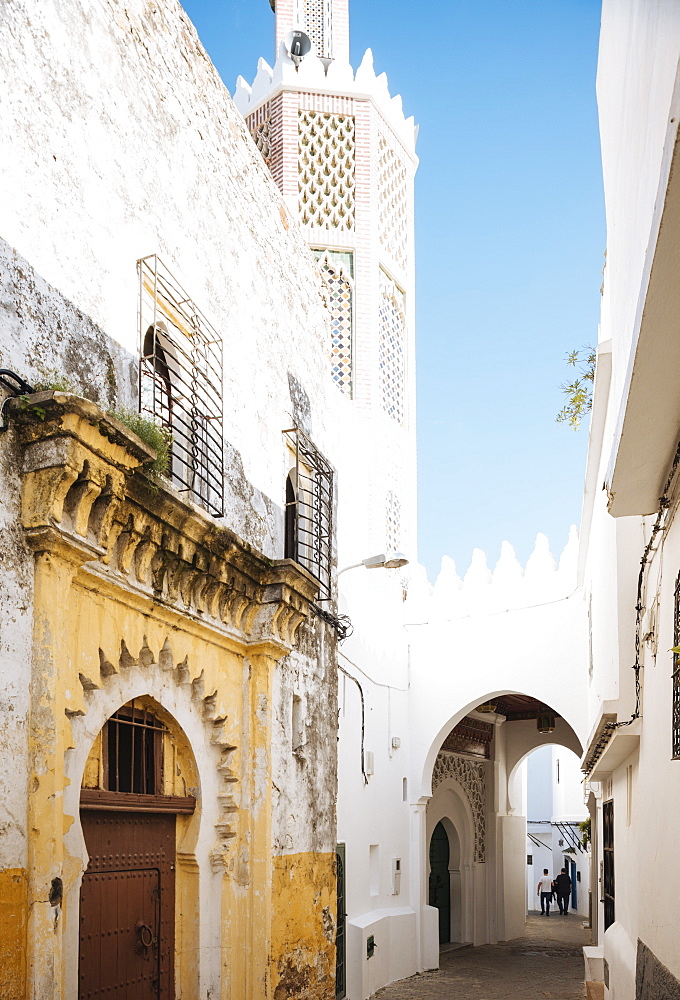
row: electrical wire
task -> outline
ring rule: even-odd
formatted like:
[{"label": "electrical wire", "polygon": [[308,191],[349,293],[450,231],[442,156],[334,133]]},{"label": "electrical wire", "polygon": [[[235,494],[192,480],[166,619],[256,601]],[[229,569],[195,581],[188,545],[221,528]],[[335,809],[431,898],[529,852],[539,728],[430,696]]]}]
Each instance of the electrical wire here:
[{"label": "electrical wire", "polygon": [[516,608],[506,608],[496,611],[487,613],[481,612],[477,615],[467,614],[456,617],[445,619],[428,620],[420,622],[408,623],[403,623],[405,628],[412,627],[425,626],[435,624],[445,624],[475,618],[488,618],[517,611],[526,611],[549,606],[563,602],[572,598],[579,593],[580,588],[578,587],[564,597],[558,598],[548,601],[526,606],[520,606]]},{"label": "electrical wire", "polygon": [[363,688],[357,678],[347,671],[338,663],[338,668],[342,673],[353,681],[357,686],[359,690],[361,702],[361,769],[365,784],[368,785],[368,777],[365,770],[365,705]]},{"label": "electrical wire", "polygon": [[[680,464],[680,441],[678,441],[671,467],[658,503],[658,511],[640,561],[636,593],[635,660],[632,668],[635,673],[635,707],[629,719],[619,722],[609,722],[604,725],[596,744],[586,764],[582,769],[586,776],[590,774],[607,746],[616,730],[632,725],[641,715],[642,627],[645,609],[644,599],[646,571],[659,533],[666,533],[672,523],[678,507],[678,500],[674,501],[672,509],[669,493]],[[660,586],[660,581],[657,586],[657,596]]]}]

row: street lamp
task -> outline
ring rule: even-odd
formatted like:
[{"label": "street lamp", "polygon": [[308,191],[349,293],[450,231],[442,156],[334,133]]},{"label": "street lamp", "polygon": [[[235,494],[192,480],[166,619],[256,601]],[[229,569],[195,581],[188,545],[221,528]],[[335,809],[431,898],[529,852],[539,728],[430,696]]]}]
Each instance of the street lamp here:
[{"label": "street lamp", "polygon": [[408,564],[409,561],[403,553],[399,552],[391,553],[387,556],[383,553],[365,559],[358,563],[345,567],[338,572],[338,577],[343,573],[349,570],[362,567],[369,569],[381,568],[392,569],[400,568]]}]

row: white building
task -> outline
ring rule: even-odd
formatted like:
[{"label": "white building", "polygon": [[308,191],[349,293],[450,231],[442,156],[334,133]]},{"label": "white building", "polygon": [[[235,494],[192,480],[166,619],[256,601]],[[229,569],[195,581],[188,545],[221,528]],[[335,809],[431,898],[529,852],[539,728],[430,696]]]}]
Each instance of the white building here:
[{"label": "white building", "polygon": [[526,759],[526,807],[524,811],[527,818],[527,905],[529,911],[540,909],[537,894],[537,884],[546,867],[554,878],[564,867],[572,882],[572,891],[568,909],[584,917],[589,918],[589,904],[590,855],[583,843],[579,823],[587,819],[588,813],[583,802],[583,791],[579,757],[563,747],[546,746],[535,751]]},{"label": "white building", "polygon": [[[414,121],[403,114],[401,99],[390,95],[385,74],[376,75],[370,50],[355,71],[349,64],[349,0],[275,0],[275,61],[272,67],[262,58],[251,86],[239,77],[234,98],[322,273],[333,324],[330,372],[342,418],[337,427],[338,465],[344,469],[338,497],[339,610],[350,617],[355,632],[339,649],[340,730],[339,759],[338,861],[344,893],[338,901],[338,996],[364,997],[387,982],[417,971],[416,913],[410,901],[407,717],[408,651],[401,613],[409,578],[398,569],[364,569],[362,561],[379,553],[416,555],[415,370],[413,183],[417,164]],[[303,33],[300,59],[288,33]],[[378,945],[369,961],[366,948],[372,935]]]},{"label": "white building", "polygon": [[[348,63],[348,0],[276,0],[275,7],[276,60],[272,68],[262,59],[252,85],[239,78],[234,99],[325,277],[334,326],[332,377],[343,405],[346,457],[340,498],[338,535],[340,610],[350,616],[355,631],[339,649],[338,857],[344,873],[344,894],[339,903],[338,996],[362,1000],[384,984],[438,964],[439,930],[445,939],[483,943],[519,935],[525,918],[526,821],[523,809],[522,760],[549,738],[580,754],[586,730],[585,697],[586,632],[584,607],[575,589],[576,540],[573,536],[558,569],[541,538],[524,572],[507,546],[492,577],[480,552],[462,584],[447,563],[433,591],[415,566],[414,331],[413,180],[416,164],[413,120],[404,118],[400,98],[391,98],[384,73],[376,78],[370,51],[355,73]],[[413,562],[407,571],[376,572],[359,565],[367,556],[402,549]],[[433,841],[448,851],[447,870],[447,901],[437,892],[429,858]],[[546,706],[558,717],[545,733],[537,731],[538,714]],[[492,699],[499,711],[478,715],[475,707]],[[568,669],[574,676],[570,686],[559,681]]]},{"label": "white building", "polygon": [[680,395],[675,374],[680,341],[678,334],[678,249],[680,237],[680,177],[678,165],[680,6],[666,0],[604,0],[597,86],[600,117],[607,228],[607,252],[583,514],[581,568],[591,621],[588,703],[590,732],[584,757],[593,833],[593,885],[599,885],[596,947],[588,953],[587,978],[604,981],[606,998],[646,1000],[680,995],[680,955],[675,910],[680,884],[676,862],[678,806],[680,799],[680,678],[677,655],[671,651],[680,642],[680,534],[676,514],[678,503],[677,462],[680,427]]}]

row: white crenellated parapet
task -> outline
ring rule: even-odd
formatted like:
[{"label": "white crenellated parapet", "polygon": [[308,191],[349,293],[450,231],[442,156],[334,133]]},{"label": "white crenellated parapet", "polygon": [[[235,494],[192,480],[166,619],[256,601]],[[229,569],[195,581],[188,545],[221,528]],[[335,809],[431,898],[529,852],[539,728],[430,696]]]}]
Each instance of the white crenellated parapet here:
[{"label": "white crenellated parapet", "polygon": [[572,525],[567,543],[557,563],[552,554],[547,537],[541,533],[537,535],[534,548],[523,570],[512,546],[507,540],[502,543],[500,556],[493,570],[489,569],[486,555],[481,549],[474,549],[470,565],[461,580],[453,560],[446,556],[442,558],[441,570],[432,588],[422,577],[412,578],[409,588],[406,614],[410,620],[415,620],[414,614],[424,621],[452,621],[462,618],[481,616],[536,606],[561,600],[573,593],[577,585],[578,533]]},{"label": "white crenellated parapet", "polygon": [[233,97],[237,108],[244,119],[281,89],[307,91],[370,99],[410,152],[415,153],[417,130],[413,117],[404,115],[401,95],[391,96],[386,73],[376,75],[371,48],[367,49],[355,75],[353,68],[347,61],[334,60],[327,66],[317,55],[315,45],[296,68],[282,41],[273,69],[262,57],[258,62],[257,73],[251,86],[242,76],[238,76]]}]

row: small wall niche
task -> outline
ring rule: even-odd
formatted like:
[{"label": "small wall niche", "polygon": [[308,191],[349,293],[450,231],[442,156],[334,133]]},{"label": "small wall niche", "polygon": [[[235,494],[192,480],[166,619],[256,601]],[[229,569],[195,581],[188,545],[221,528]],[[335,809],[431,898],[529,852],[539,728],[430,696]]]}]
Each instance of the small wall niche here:
[{"label": "small wall niche", "polygon": [[369,889],[371,897],[379,895],[380,887],[379,856],[379,845],[370,845],[369,850]]}]

